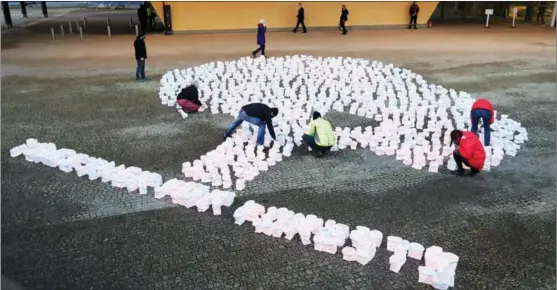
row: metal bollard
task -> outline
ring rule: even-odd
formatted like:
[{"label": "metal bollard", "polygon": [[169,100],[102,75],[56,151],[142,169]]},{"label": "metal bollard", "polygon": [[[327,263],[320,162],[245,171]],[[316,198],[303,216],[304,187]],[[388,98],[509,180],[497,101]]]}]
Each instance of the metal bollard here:
[{"label": "metal bollard", "polygon": [[137,25],[135,25],[135,30],[136,36],[139,36],[139,26]]},{"label": "metal bollard", "polygon": [[65,37],[64,29],[64,25],[62,24],[60,25],[61,33],[62,37]]},{"label": "metal bollard", "polygon": [[133,26],[133,22],[134,24],[133,19],[133,17],[130,17],[129,20],[129,27],[132,28]]},{"label": "metal bollard", "polygon": [[72,22],[69,22],[69,33],[72,34],[73,34]]},{"label": "metal bollard", "polygon": [[110,26],[110,20],[108,16],[106,20],[106,25],[109,26]]},{"label": "metal bollard", "polygon": [[85,17],[83,17],[82,23],[83,21],[83,25],[86,29],[87,25],[87,18]]},{"label": "metal bollard", "polygon": [[51,28],[51,32],[53,40],[54,42],[56,40],[54,28]]},{"label": "metal bollard", "polygon": [[110,26],[107,26],[107,30],[109,39],[113,38],[112,37],[111,34],[111,30]]},{"label": "metal bollard", "polygon": [[84,39],[83,34],[83,28],[82,27],[78,27],[78,28],[80,35],[82,41]]}]

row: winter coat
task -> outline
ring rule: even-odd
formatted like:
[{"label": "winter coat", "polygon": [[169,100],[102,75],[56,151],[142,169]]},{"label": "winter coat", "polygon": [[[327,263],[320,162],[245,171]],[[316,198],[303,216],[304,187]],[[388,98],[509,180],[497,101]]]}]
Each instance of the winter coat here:
[{"label": "winter coat", "polygon": [[481,171],[484,166],[486,155],[483,145],[477,135],[473,134],[475,133],[465,131],[462,136],[458,143],[458,147],[457,149],[461,156],[469,162],[470,166],[476,169]]},{"label": "winter coat", "polygon": [[139,37],[138,36],[134,42],[135,56],[136,60],[138,60],[141,58],[142,58],[146,59],[147,57],[146,47],[144,39],[142,39]]},{"label": "winter coat", "polygon": [[177,97],[178,101],[180,99],[185,99],[190,101],[194,103],[199,106],[203,105],[202,104],[199,100],[199,93],[197,87],[193,85],[190,85],[185,88],[181,90]]},{"label": "winter coat", "polygon": [[297,16],[298,20],[304,20],[304,9],[303,7],[299,7]]},{"label": "winter coat", "polygon": [[490,124],[493,124],[495,116],[494,115],[494,110],[492,104],[486,99],[479,99],[473,104],[472,109],[472,110],[477,109],[482,109],[490,111],[492,116],[490,122]]},{"label": "winter coat", "polygon": [[343,21],[348,21],[348,17],[349,13],[348,9],[342,9],[341,12],[340,20]]},{"label": "winter coat", "polygon": [[310,127],[308,135],[313,136],[317,145],[323,147],[329,147],[335,145],[336,138],[330,122],[322,118],[317,118],[319,119],[311,120]]},{"label": "winter coat", "polygon": [[258,24],[257,35],[257,44],[260,45],[265,45],[266,40],[265,38],[266,28],[262,23]]},{"label": "winter coat", "polygon": [[256,117],[260,119],[266,123],[269,133],[274,140],[276,138],[272,122],[272,115],[271,108],[264,104],[260,103],[253,103],[245,105],[242,109],[248,116],[252,117]]},{"label": "winter coat", "polygon": [[409,13],[411,15],[417,15],[419,12],[419,6],[417,4],[413,4],[410,6]]}]

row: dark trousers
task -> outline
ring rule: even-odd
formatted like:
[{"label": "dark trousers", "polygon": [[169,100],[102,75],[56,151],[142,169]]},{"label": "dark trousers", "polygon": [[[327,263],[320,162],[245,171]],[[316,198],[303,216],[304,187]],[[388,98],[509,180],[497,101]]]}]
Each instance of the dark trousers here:
[{"label": "dark trousers", "polygon": [[347,32],[347,28],[346,30],[345,24],[346,20],[340,20],[340,21],[339,25],[341,30],[342,30],[343,34],[346,34]]},{"label": "dark trousers", "polygon": [[471,131],[472,133],[477,134],[478,129],[479,121],[482,120],[484,133],[484,145],[486,146],[490,146],[490,136],[491,134],[490,123],[492,116],[492,115],[491,111],[483,109],[473,109],[471,112],[471,124],[472,122]]},{"label": "dark trousers", "polygon": [[297,23],[294,29],[293,28],[293,32],[296,32],[301,24],[302,28],[302,29],[304,33],[307,32],[304,22],[304,19],[302,19],[298,18]]},{"label": "dark trousers", "polygon": [[141,60],[142,59],[137,59],[136,77],[136,80],[140,80],[145,79],[145,59]]},{"label": "dark trousers", "polygon": [[260,45],[258,46],[260,47],[251,53],[255,56],[257,53],[261,51],[261,55],[265,56],[265,45],[263,44],[264,45]]},{"label": "dark trousers", "polygon": [[146,18],[141,18],[143,19],[139,19],[140,25],[140,33],[144,35],[145,33],[146,35],[148,24],[148,19]]},{"label": "dark trousers", "polygon": [[472,172],[479,172],[479,170],[470,166],[470,162],[463,157],[462,157],[458,151],[459,150],[455,150],[453,153],[453,156],[457,165],[458,170],[460,171],[464,171],[463,164],[470,168]]},{"label": "dark trousers", "polygon": [[545,11],[543,12],[541,12],[537,14],[536,21],[538,23],[545,24],[545,20],[544,17]]},{"label": "dark trousers", "polygon": [[315,141],[315,139],[313,136],[306,134],[305,133],[302,137],[302,139],[313,151],[317,152],[319,151],[323,153],[327,153],[333,147],[331,146],[326,146],[328,147],[323,146],[319,146]]},{"label": "dark trousers", "polygon": [[409,29],[413,27],[412,26],[416,29],[417,29],[417,14],[415,15],[411,15],[410,18],[410,22],[408,27]]},{"label": "dark trousers", "polygon": [[148,28],[150,31],[154,31],[155,25],[155,17],[149,17],[148,20]]}]

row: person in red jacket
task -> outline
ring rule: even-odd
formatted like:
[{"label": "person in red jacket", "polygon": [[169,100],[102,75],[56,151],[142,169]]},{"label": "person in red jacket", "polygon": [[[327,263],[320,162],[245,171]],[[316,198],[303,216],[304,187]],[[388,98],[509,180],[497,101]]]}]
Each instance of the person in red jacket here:
[{"label": "person in red jacket", "polygon": [[455,173],[458,175],[464,175],[465,172],[463,164],[471,168],[470,175],[474,175],[478,173],[483,169],[486,156],[484,148],[476,134],[469,132],[458,130],[454,130],[450,133],[451,141],[451,147],[454,142],[457,147],[453,154],[458,169]]},{"label": "person in red jacket", "polygon": [[479,121],[482,120],[484,133],[484,146],[490,146],[490,139],[491,131],[490,126],[494,121],[494,112],[492,104],[486,99],[479,99],[472,105],[471,116],[471,124],[472,122],[471,131],[472,133],[477,134]]}]

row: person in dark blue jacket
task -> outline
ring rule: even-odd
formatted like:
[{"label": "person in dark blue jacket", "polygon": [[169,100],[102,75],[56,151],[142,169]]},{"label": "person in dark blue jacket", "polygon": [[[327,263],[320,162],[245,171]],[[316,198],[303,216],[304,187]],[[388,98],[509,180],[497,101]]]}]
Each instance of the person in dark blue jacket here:
[{"label": "person in dark blue jacket", "polygon": [[241,108],[237,118],[227,129],[224,134],[224,139],[230,137],[233,131],[245,121],[254,125],[258,126],[257,145],[264,145],[265,129],[266,125],[269,133],[274,140],[276,137],[273,126],[272,122],[272,118],[278,115],[278,108],[271,108],[264,104],[260,103],[252,103],[246,105]]},{"label": "person in dark blue jacket", "polygon": [[257,32],[257,43],[259,46],[259,48],[252,52],[252,56],[255,57],[257,53],[261,51],[261,55],[265,57],[265,46],[266,38],[265,40],[266,29],[266,25],[265,20],[261,19],[258,25]]}]

